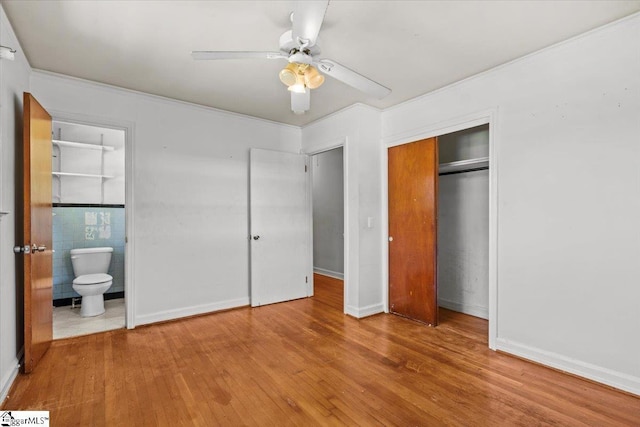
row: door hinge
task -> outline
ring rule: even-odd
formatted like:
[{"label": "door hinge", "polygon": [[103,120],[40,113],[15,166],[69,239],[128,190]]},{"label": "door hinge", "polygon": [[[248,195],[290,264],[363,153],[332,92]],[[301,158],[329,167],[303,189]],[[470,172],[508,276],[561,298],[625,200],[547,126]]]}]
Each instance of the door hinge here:
[{"label": "door hinge", "polygon": [[305,165],[305,174],[307,171],[307,165]]},{"label": "door hinge", "polygon": [[308,276],[305,276],[305,283],[308,283]]}]

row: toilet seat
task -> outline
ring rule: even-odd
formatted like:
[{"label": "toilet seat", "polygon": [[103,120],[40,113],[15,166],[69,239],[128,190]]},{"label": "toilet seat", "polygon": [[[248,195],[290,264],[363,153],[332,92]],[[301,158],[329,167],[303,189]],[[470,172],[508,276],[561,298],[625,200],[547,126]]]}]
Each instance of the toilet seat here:
[{"label": "toilet seat", "polygon": [[74,279],[72,283],[75,285],[92,285],[105,283],[113,280],[113,278],[110,274],[98,273],[96,274],[89,274],[80,276]]}]

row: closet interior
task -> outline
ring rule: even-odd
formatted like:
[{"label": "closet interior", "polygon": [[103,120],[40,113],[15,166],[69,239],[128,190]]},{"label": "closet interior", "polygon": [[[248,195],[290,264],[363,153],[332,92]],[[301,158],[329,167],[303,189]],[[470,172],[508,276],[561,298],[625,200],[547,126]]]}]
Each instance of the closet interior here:
[{"label": "closet interior", "polygon": [[438,255],[437,259],[438,279],[438,306],[482,318],[488,319],[488,285],[489,273],[488,269],[489,209],[489,125],[483,125],[438,137],[439,174],[438,187]]}]

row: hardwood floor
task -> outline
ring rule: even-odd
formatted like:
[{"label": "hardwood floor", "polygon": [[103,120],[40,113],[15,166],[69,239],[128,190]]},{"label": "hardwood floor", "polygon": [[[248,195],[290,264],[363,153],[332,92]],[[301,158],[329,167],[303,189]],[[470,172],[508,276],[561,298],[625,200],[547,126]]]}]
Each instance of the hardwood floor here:
[{"label": "hardwood floor", "polygon": [[487,321],[442,309],[440,326],[433,329],[397,316],[382,314],[359,320],[343,315],[341,282],[318,278],[314,297],[256,308],[244,308],[183,320],[56,341],[32,374],[19,376],[2,408],[51,410],[52,426],[106,426],[139,425],[146,426],[323,425],[480,426],[543,425],[640,426],[640,398],[489,350],[487,346]]}]

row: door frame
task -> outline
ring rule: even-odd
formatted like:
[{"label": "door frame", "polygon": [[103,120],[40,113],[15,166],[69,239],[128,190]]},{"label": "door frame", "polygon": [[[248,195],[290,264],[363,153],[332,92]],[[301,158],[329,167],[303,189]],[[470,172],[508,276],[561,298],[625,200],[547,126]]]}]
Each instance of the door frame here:
[{"label": "door frame", "polygon": [[383,273],[383,300],[385,313],[389,313],[389,260],[388,237],[389,233],[388,222],[388,148],[409,143],[424,139],[440,136],[486,124],[489,125],[489,233],[489,289],[488,310],[489,314],[488,345],[490,349],[496,350],[498,316],[497,303],[498,284],[497,277],[498,249],[498,173],[499,169],[498,158],[498,108],[480,111],[468,115],[429,125],[407,132],[382,139],[382,172],[381,176],[382,200],[382,225],[381,229],[383,245]]},{"label": "door frame", "polygon": [[134,173],[134,139],[135,123],[127,121],[114,121],[99,117],[56,110],[49,110],[53,122],[57,121],[90,126],[120,130],[125,132],[125,141],[124,145],[125,157],[125,260],[124,294],[125,304],[125,325],[128,330],[136,327],[135,305],[134,256],[134,245],[135,241],[134,224],[134,184],[133,179]]},{"label": "door frame", "polygon": [[[342,148],[343,187],[343,228],[344,232],[343,249],[343,314],[350,314],[347,307],[349,286],[350,285],[349,266],[350,228],[348,227],[349,215],[348,172],[348,153],[347,146],[348,138],[344,137],[325,144],[319,149],[304,152],[311,160],[314,155],[320,154],[338,148]],[[310,228],[309,229],[311,243],[310,248],[311,269],[313,274],[313,174],[313,168],[310,166],[309,195]],[[312,295],[315,287],[312,274],[310,283]]]}]

